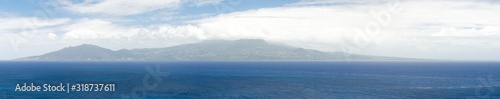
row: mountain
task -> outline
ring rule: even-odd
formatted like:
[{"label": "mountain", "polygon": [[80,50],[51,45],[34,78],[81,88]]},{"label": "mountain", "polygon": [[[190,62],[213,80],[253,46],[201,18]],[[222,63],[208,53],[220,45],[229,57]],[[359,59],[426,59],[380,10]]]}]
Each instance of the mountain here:
[{"label": "mountain", "polygon": [[276,44],[272,44],[260,39],[243,39],[241,40],[232,41],[220,40],[209,40],[198,43],[187,44],[170,47],[162,48],[136,49],[129,50],[125,49],[114,51],[94,45],[84,44],[79,46],[62,48],[63,49],[38,56],[34,56],[17,59],[18,60],[38,60],[61,61],[80,61],[89,60],[94,61],[125,60],[132,60],[145,61],[149,60],[153,61],[164,60],[404,60],[405,58],[386,57],[351,54],[342,52],[324,52],[310,49],[298,48]]},{"label": "mountain", "polygon": [[67,47],[57,51],[51,52],[43,55],[37,56],[33,56],[24,58],[16,59],[19,60],[69,60],[120,60],[130,56],[132,56],[129,54],[116,51],[112,51],[112,50],[93,45],[88,44],[84,44],[79,46],[73,47]]}]

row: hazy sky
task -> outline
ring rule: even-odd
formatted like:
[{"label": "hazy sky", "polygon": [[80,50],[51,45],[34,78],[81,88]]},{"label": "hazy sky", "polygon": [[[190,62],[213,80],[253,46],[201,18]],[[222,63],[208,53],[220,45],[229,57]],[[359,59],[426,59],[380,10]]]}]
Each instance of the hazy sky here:
[{"label": "hazy sky", "polygon": [[60,0],[1,0],[0,5],[0,60],[6,60],[42,54],[60,49],[69,46],[74,46],[87,43],[97,45],[115,50],[126,48],[153,48],[164,47],[213,39],[221,39],[232,40],[250,38],[258,38],[273,42],[279,42],[294,46],[332,52],[341,51],[358,54],[419,58],[466,60],[500,60],[500,2],[496,0],[78,0],[74,1]]}]

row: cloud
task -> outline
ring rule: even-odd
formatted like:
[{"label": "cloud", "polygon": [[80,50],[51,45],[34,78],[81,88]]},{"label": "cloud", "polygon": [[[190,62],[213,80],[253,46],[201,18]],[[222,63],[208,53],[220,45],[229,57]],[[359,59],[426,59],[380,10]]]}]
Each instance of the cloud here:
[{"label": "cloud", "polygon": [[481,38],[485,37],[489,37],[494,36],[492,37],[500,38],[500,27],[498,26],[485,26],[487,27],[471,28],[458,28],[454,27],[446,28],[441,29],[440,31],[433,34],[431,34],[431,36],[440,37],[477,37]]},{"label": "cloud", "polygon": [[192,4],[190,5],[199,6],[210,5],[217,4],[225,0],[185,0],[188,1],[190,3]]},{"label": "cloud", "polygon": [[123,26],[118,25],[113,23],[109,21],[97,19],[82,19],[77,21],[72,24],[62,27],[58,30],[65,32],[62,38],[64,39],[71,40],[85,40],[100,39],[117,40],[129,38],[136,33],[136,29],[134,33],[134,28],[130,28]]},{"label": "cloud", "polygon": [[[500,50],[500,44],[490,43],[493,42],[500,42],[499,20],[500,14],[496,13],[500,8],[499,4],[494,4],[484,1],[459,1],[443,0],[441,1],[402,1],[395,3],[388,2],[384,3],[377,2],[365,4],[352,2],[347,5],[305,6],[292,6],[272,8],[268,8],[224,14],[191,22],[193,24],[204,30],[204,37],[215,39],[230,39],[253,38],[260,38],[272,41],[285,42],[290,45],[302,47],[318,49],[326,51],[345,50],[342,46],[346,46],[350,47],[347,51],[354,53],[405,57],[428,58],[459,59],[470,59],[470,57],[454,57],[454,55],[464,53],[469,53],[470,55],[479,57],[475,59],[489,59],[480,57],[489,56],[490,60],[492,55],[499,55],[494,50]],[[388,10],[392,4],[399,4],[401,8],[399,12],[395,13],[390,13],[391,16],[389,24],[385,27],[381,26],[381,32],[377,35],[366,34],[366,29],[365,27],[372,22],[376,24],[383,25],[376,18],[377,14]],[[360,34],[362,39],[364,34],[368,43],[360,43],[359,36]],[[477,48],[485,51],[483,52],[475,52],[468,48]],[[321,4],[335,1],[321,1]],[[363,48],[357,47],[364,44],[368,44]],[[365,32],[355,32],[358,30]],[[384,49],[383,51],[376,49]]]},{"label": "cloud", "polygon": [[0,22],[2,22],[2,24],[0,26],[0,31],[7,32],[22,31],[20,30],[33,29],[42,28],[46,27],[59,25],[67,23],[72,20],[68,18],[63,18],[49,19],[34,17],[0,17]]},{"label": "cloud", "polygon": [[337,6],[354,5],[366,5],[370,4],[371,5],[376,4],[380,4],[378,5],[389,2],[393,2],[397,0],[301,0],[295,3],[289,4],[287,5],[289,6]]},{"label": "cloud", "polygon": [[58,37],[57,35],[53,33],[49,33],[47,36],[49,39],[54,40]]},{"label": "cloud", "polygon": [[330,51],[341,50],[337,46],[341,43],[343,39],[350,39],[357,34],[353,33],[345,33],[345,31],[351,31],[363,26],[368,22],[372,21],[371,16],[368,11],[364,11],[362,6],[353,6],[348,9],[346,8],[334,6],[303,6],[299,7],[288,7],[268,8],[225,14],[209,18],[193,21],[191,22],[205,31],[205,36],[214,39],[228,39],[259,38],[277,42],[285,42],[290,45],[308,48],[320,49],[326,51]]},{"label": "cloud", "polygon": [[151,0],[147,1],[141,0],[103,0],[99,1],[93,0],[84,0],[86,1],[76,3],[74,2],[68,1],[62,2],[63,9],[83,14],[101,14],[114,16],[133,15],[140,14],[151,11],[158,10],[162,9],[167,10],[177,9],[180,5],[181,4],[181,0]]},{"label": "cloud", "polygon": [[100,1],[92,0],[85,0],[81,2],[67,1],[58,1],[62,5],[57,5],[64,9],[73,12],[81,14],[107,15],[110,16],[119,16],[136,15],[159,10],[164,10],[161,12],[169,12],[178,10],[184,4],[200,7],[201,6],[216,4],[221,2],[224,0],[150,0],[146,1],[142,0],[98,0]]},{"label": "cloud", "polygon": [[[351,46],[350,50],[354,53],[359,53],[387,55],[387,53],[374,52],[370,52],[371,48],[360,49],[356,43],[360,43],[359,39],[359,35],[364,36],[365,32],[356,32],[357,30],[366,31],[365,27],[372,22],[379,24],[375,18],[373,13],[379,13],[388,10],[388,5],[392,2],[382,3],[377,2],[364,5],[354,2],[350,5],[306,6],[293,6],[270,8],[265,8],[253,10],[229,13],[201,19],[188,22],[189,25],[154,25],[147,28],[115,27],[109,27],[117,24],[95,21],[86,22],[82,21],[82,26],[74,26],[74,27],[97,26],[107,27],[108,30],[102,30],[93,28],[83,29],[76,29],[72,28],[67,30],[74,30],[65,34],[65,38],[82,39],[132,39],[137,38],[163,40],[182,39],[186,40],[229,39],[259,38],[279,42],[286,42],[291,45],[302,47],[318,49],[326,51],[334,51],[344,49],[339,45]],[[500,14],[494,14],[500,7],[483,2],[463,1],[434,1],[433,4],[428,4],[429,1],[401,1],[400,4],[402,11],[397,13],[391,13],[391,21],[386,27],[382,27],[380,35],[367,35],[368,44],[374,48],[381,47],[394,48],[390,50],[398,50],[396,46],[401,46],[415,44],[415,49],[429,50],[438,49],[435,45],[444,45],[454,47],[461,45],[474,46],[485,46],[483,42],[492,42],[497,40],[484,39],[484,37],[491,37],[495,38],[499,35],[498,28],[500,22],[494,17],[500,17]],[[444,41],[433,38],[440,37],[456,37],[458,36],[468,36],[467,40],[464,38],[454,38],[450,41]],[[500,45],[489,44],[490,48],[495,48]],[[133,33],[142,29],[149,32],[145,32]],[[83,24],[84,23],[102,24],[98,25]],[[389,53],[388,55],[398,55]]]}]

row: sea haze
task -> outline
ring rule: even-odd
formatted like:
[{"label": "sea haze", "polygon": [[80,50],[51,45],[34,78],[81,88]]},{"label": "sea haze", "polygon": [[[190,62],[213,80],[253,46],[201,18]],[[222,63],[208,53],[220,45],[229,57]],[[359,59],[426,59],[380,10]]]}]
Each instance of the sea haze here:
[{"label": "sea haze", "polygon": [[[0,63],[0,98],[100,98],[153,98],[500,98],[500,62],[454,62],[432,61],[183,61],[161,62],[31,62],[5,61]],[[116,92],[18,92],[14,91],[16,84],[22,83],[48,84],[71,83],[116,83]]]}]

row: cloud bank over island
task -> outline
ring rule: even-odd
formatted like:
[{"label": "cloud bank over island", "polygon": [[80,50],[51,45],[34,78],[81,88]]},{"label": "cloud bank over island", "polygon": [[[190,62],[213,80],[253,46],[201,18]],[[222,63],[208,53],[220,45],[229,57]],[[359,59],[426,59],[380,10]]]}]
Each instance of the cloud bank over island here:
[{"label": "cloud bank over island", "polygon": [[35,55],[52,51],[68,46],[89,43],[113,49],[132,48],[152,48],[165,47],[213,39],[235,40],[240,39],[262,39],[273,42],[282,42],[289,45],[331,52],[340,51],[357,54],[380,55],[385,56],[438,59],[479,60],[500,60],[500,12],[500,2],[492,0],[442,0],[438,1],[426,0],[361,0],[357,1],[345,0],[291,0],[286,2],[270,1],[226,0],[162,0],[147,2],[136,0],[123,1],[119,0],[84,0],[79,2],[69,1],[31,2],[38,7],[21,14],[11,9],[0,8],[0,35],[0,55],[0,59],[11,59]]}]

